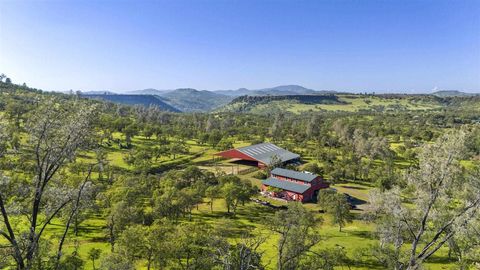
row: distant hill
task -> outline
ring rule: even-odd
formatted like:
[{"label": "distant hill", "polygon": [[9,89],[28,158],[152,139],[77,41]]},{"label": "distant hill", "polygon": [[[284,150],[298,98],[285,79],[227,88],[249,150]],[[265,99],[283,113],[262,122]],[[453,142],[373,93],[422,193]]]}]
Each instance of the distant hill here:
[{"label": "distant hill", "polygon": [[163,110],[173,112],[180,112],[182,111],[172,106],[167,103],[160,97],[152,95],[128,95],[120,94],[108,95],[82,94],[82,97],[99,100],[103,100],[115,103],[130,105],[154,106],[156,106]]},{"label": "distant hill", "polygon": [[161,95],[167,103],[185,112],[201,112],[210,111],[217,108],[227,104],[232,100],[232,97],[209,91],[204,90],[200,91],[195,89],[186,88],[184,89],[178,89],[168,92],[164,93]]},{"label": "distant hill", "polygon": [[230,96],[241,96],[245,95],[254,96],[258,96],[273,95],[277,96],[288,95],[315,95],[324,94],[335,93],[335,91],[319,91],[311,89],[306,88],[302,86],[296,85],[283,85],[280,86],[269,88],[250,90],[245,88],[241,88],[237,90],[218,90],[214,92]]},{"label": "distant hill", "polygon": [[150,88],[146,88],[148,89],[139,90],[135,90],[126,92],[127,94],[144,95],[156,95],[160,96],[173,90],[161,90]]},{"label": "distant hill", "polygon": [[253,90],[250,90],[246,88],[240,88],[236,90],[215,90],[212,92],[228,96],[235,97],[247,95],[249,95],[253,96]]},{"label": "distant hill", "polygon": [[480,95],[479,93],[469,93],[463,92],[456,90],[443,90],[432,93],[432,95],[440,97],[462,97],[475,96]]},{"label": "distant hill", "polygon": [[249,96],[274,96],[297,95],[318,95],[330,93],[336,93],[332,91],[318,91],[297,85],[283,85],[276,87],[252,90],[242,88],[235,90],[220,90],[214,91],[202,90],[198,90],[190,88],[184,88],[173,90],[159,90],[151,88],[140,90],[128,91],[127,94],[140,95],[154,95],[162,97],[164,102],[185,112],[205,112],[214,110],[227,104],[236,97],[248,95]]},{"label": "distant hill", "polygon": [[334,94],[320,95],[316,95],[296,95],[274,96],[244,96],[233,99],[230,103],[221,108],[217,109],[218,112],[227,112],[263,114],[282,113],[288,112],[293,113],[299,113],[313,111],[319,111],[330,112],[334,111],[345,112],[360,112],[364,111],[375,112],[425,111],[428,110],[435,110],[445,108],[452,109],[463,108],[461,109],[469,108],[473,111],[480,111],[480,95],[474,96],[439,97],[434,95],[392,94],[369,95],[363,94]]},{"label": "distant hill", "polygon": [[256,92],[268,95],[309,95],[318,94],[319,92],[315,90],[306,88],[302,86],[296,85],[282,85],[284,86],[279,86],[275,87],[256,90],[255,89]]},{"label": "distant hill", "polygon": [[105,90],[106,91],[99,90],[97,91],[88,91],[84,92],[82,90],[82,95],[116,95],[117,93],[111,91]]},{"label": "distant hill", "polygon": [[243,96],[235,98],[228,104],[217,111],[222,112],[238,112],[261,113],[285,112],[293,106],[315,106],[320,104],[339,105],[345,104],[345,102],[341,101],[336,95],[330,94],[328,95],[285,95],[281,96],[277,95],[263,96]]}]

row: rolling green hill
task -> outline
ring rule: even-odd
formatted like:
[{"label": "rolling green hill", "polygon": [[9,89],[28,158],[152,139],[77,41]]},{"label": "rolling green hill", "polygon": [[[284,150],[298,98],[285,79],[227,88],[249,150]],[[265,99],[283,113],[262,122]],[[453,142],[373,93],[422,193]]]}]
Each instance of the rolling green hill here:
[{"label": "rolling green hill", "polygon": [[90,95],[82,95],[82,97],[99,100],[103,100],[115,103],[127,105],[133,105],[152,106],[156,106],[163,110],[173,112],[179,112],[182,111],[172,106],[165,102],[161,97],[150,95],[125,95],[121,94],[111,95],[100,95],[96,94]]},{"label": "rolling green hill", "polygon": [[431,94],[440,97],[464,97],[480,95],[477,93],[468,93],[456,90],[440,90],[442,91],[437,91]]},{"label": "rolling green hill", "polygon": [[459,106],[470,106],[474,111],[480,108],[480,97],[449,97],[443,98],[431,95],[399,95],[395,94],[373,95],[347,94],[337,94],[335,95],[323,95],[319,96],[313,95],[283,96],[278,96],[274,98],[268,96],[264,97],[243,97],[237,98],[217,111],[222,112],[244,112],[260,114],[265,114],[277,112],[289,112],[297,114],[302,112],[315,111],[345,111],[352,112],[361,111],[396,112],[400,111],[431,110],[449,107],[448,108],[454,109]]},{"label": "rolling green hill", "polygon": [[259,89],[250,89],[242,88],[235,90],[218,90],[214,92],[230,96],[237,97],[246,95],[251,96],[263,96],[272,95],[276,96],[289,95],[311,95],[324,94],[335,93],[332,91],[319,91],[311,89],[298,85],[281,85],[281,86]]},{"label": "rolling green hill", "polygon": [[162,98],[169,104],[185,112],[203,112],[210,111],[214,109],[222,106],[226,104],[232,100],[232,97],[216,93],[209,91],[201,91],[194,89],[187,88],[185,89],[179,89],[162,94]]}]

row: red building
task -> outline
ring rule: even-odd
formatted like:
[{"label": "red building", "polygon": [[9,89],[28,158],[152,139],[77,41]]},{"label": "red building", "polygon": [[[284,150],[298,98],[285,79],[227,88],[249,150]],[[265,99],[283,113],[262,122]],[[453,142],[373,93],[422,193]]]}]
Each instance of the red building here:
[{"label": "red building", "polygon": [[271,177],[262,181],[262,191],[272,196],[284,199],[288,201],[294,201],[307,202],[317,197],[319,189],[328,188],[329,184],[324,181],[320,176],[308,173],[299,172],[280,168],[276,168],[271,171]]},{"label": "red building", "polygon": [[263,168],[269,165],[274,157],[275,157],[283,163],[298,161],[301,157],[299,155],[286,150],[275,145],[271,143],[262,143],[254,145],[232,149],[215,154],[215,155],[227,158],[245,161],[260,168]]}]

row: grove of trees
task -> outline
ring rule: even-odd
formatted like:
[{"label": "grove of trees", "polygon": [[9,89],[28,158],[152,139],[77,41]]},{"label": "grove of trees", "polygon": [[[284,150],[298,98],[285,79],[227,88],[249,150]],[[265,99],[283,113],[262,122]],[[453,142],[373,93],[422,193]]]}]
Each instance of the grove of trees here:
[{"label": "grove of trees", "polygon": [[[474,97],[442,100],[454,104],[454,109],[386,113],[374,112],[306,112],[299,115],[281,112],[270,115],[223,113],[170,113],[155,107],[130,107],[83,99],[77,95],[50,93],[13,84],[3,76],[0,85],[0,269],[84,269],[87,263],[97,269],[134,269],[141,265],[149,269],[337,269],[341,267],[368,267],[362,257],[367,256],[371,265],[397,269],[421,269],[441,251],[449,250],[448,262],[462,269],[478,266],[480,250],[480,165],[480,130],[477,111],[463,110],[456,105],[478,101]],[[238,143],[256,143],[268,140],[302,155],[307,164],[290,168],[320,174],[332,184],[354,183],[371,189],[365,212],[352,211],[351,204],[343,193],[333,190],[320,191],[316,204],[289,203],[284,207],[269,207],[252,203],[251,199],[258,196],[257,179],[219,171],[209,155],[215,152],[233,147]],[[327,239],[321,228],[333,223],[341,234],[351,222],[369,222],[374,229],[370,236],[376,244],[352,253],[353,247],[323,245]],[[84,257],[78,240],[85,232],[83,224],[92,220],[101,223],[103,231],[97,240],[106,245],[90,248]],[[274,160],[267,170],[282,165]],[[318,206],[325,211],[321,214],[311,209]],[[267,175],[264,171],[255,173],[261,178]],[[335,98],[328,96],[323,99],[334,102]],[[206,206],[201,216],[198,209]]]}]

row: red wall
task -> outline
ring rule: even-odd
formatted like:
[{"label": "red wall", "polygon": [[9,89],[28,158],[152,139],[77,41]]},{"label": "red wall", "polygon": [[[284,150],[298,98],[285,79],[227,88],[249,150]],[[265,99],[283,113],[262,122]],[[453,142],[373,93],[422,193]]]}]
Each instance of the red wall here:
[{"label": "red wall", "polygon": [[253,161],[257,161],[256,160],[249,156],[235,149],[231,149],[231,150],[224,151],[216,154],[215,155],[221,156],[225,158],[236,158]]},{"label": "red wall", "polygon": [[[318,177],[314,179],[311,183],[306,183],[302,181],[296,180],[292,181],[298,183],[300,182],[307,185],[308,185],[312,186],[303,193],[304,194],[300,194],[290,191],[283,191],[284,196],[285,195],[292,200],[293,200],[294,195],[296,195],[296,199],[294,200],[304,202],[309,201],[313,199],[313,196],[316,190],[318,190],[329,187],[329,184],[324,181],[323,180],[319,175]],[[283,177],[274,175],[271,175],[278,179],[286,181],[291,181],[291,180],[288,178]],[[262,186],[261,190],[263,191],[267,191],[267,186],[266,186],[262,184]]]}]

